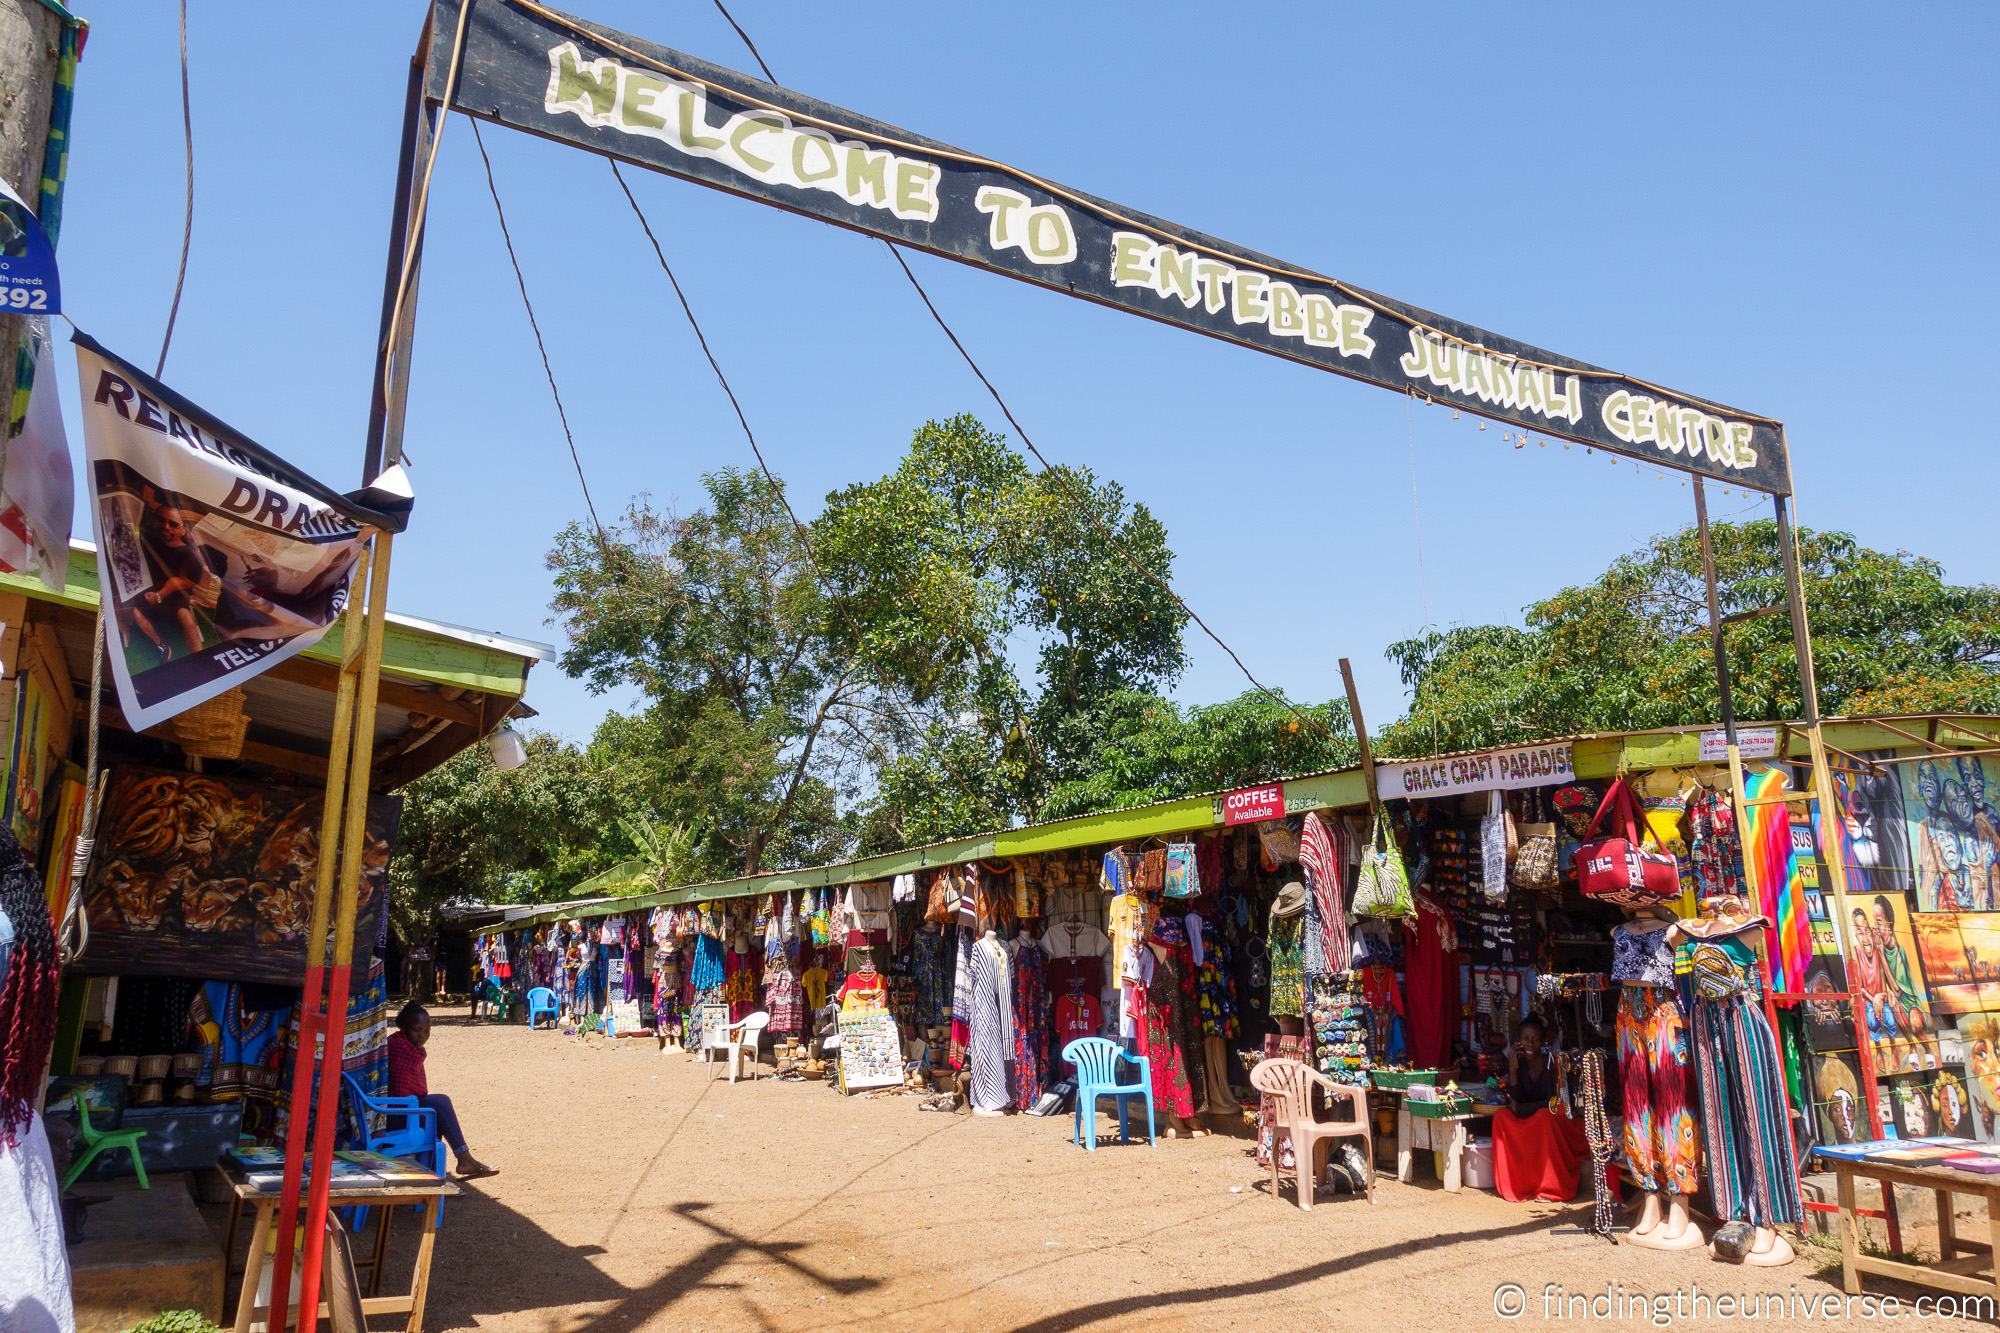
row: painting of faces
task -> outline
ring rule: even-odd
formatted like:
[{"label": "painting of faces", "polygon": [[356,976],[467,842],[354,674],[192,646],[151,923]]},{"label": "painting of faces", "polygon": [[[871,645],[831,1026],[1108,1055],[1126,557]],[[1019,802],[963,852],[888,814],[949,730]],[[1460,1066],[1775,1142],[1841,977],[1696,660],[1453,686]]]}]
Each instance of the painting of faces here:
[{"label": "painting of faces", "polygon": [[[1902,894],[1912,888],[1914,858],[1911,854],[1903,788],[1896,768],[1868,769],[1837,767],[1832,775],[1841,799],[1845,840],[1842,848],[1852,890]],[[1862,758],[1885,757],[1892,752],[1875,752]]]},{"label": "painting of faces", "polygon": [[2000,1013],[1988,1012],[1961,1015],[1958,1020],[1958,1034],[1964,1049],[1963,1089],[1970,1108],[1971,1136],[1987,1142],[2000,1141]]},{"label": "painting of faces", "polygon": [[1933,1070],[1939,1066],[1937,1042],[1932,1030],[1930,1006],[1906,902],[1899,894],[1850,892],[1841,898],[1847,949],[1847,978],[1850,989],[1860,1001],[1877,1074],[1885,1078],[1897,1073]]},{"label": "painting of faces", "polygon": [[1898,766],[1907,824],[1908,864],[1913,867],[1918,910],[1928,912],[1984,912],[2000,910],[2000,808],[2000,769],[1989,760],[1975,757],[1938,756]]},{"label": "painting of faces", "polygon": [[1861,1096],[1858,1064],[1851,1053],[1812,1056],[1813,1084],[1812,1104],[1818,1127],[1818,1142],[1826,1144],[1844,1144],[1865,1141],[1878,1136],[1868,1126],[1865,1102]]}]

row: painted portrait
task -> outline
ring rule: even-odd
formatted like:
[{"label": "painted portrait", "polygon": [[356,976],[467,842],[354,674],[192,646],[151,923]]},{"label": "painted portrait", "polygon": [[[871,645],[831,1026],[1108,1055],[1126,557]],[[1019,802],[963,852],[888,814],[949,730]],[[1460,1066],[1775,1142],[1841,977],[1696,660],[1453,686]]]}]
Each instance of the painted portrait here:
[{"label": "painted portrait", "polygon": [[1899,766],[1918,910],[1928,912],[2000,912],[2000,811],[1994,803],[2000,796],[2000,769],[1984,758],[1940,755]]},{"label": "painted portrait", "polygon": [[1933,1070],[1939,1065],[1936,1039],[1932,1028],[1931,1009],[1906,901],[1899,894],[1850,892],[1840,900],[1847,951],[1847,980],[1859,1003],[1878,1076],[1886,1077],[1899,1072]]}]

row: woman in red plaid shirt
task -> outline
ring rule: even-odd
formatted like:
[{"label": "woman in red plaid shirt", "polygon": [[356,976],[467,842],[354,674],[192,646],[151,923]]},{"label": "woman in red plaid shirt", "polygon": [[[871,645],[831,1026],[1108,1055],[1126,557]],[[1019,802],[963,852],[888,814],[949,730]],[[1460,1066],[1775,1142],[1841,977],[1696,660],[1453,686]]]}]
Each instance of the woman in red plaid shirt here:
[{"label": "woman in red plaid shirt", "polygon": [[498,1169],[479,1162],[469,1151],[449,1096],[429,1093],[425,1069],[426,1049],[431,1026],[428,1011],[414,1003],[405,1005],[396,1016],[397,1030],[387,1040],[388,1095],[413,1097],[420,1106],[434,1110],[440,1135],[454,1152],[459,1178],[469,1180],[496,1175]]}]

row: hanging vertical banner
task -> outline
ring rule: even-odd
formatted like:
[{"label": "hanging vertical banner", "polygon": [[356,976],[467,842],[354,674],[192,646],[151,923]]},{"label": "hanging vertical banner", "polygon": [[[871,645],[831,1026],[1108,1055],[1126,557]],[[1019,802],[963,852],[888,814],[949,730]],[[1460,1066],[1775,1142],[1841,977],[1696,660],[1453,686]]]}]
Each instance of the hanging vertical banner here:
[{"label": "hanging vertical banner", "polygon": [[[1754,489],[1789,494],[1789,469],[1781,423],[1532,346],[1127,208],[1008,165],[525,0],[434,0],[425,96],[438,105],[453,82],[452,109],[1165,323],[1535,431]],[[1150,116],[1079,93],[1060,119],[1073,151],[1107,152],[1134,138],[1174,138],[1178,119],[1258,126],[1255,93],[1228,94],[1196,81],[1168,113]],[[581,235],[594,235],[606,222],[581,205],[572,210]],[[1357,208],[1389,206],[1350,182]],[[1149,372],[1135,366],[1130,383],[1143,386]]]},{"label": "hanging vertical banner", "polygon": [[123,711],[133,727],[142,731],[228,690],[317,642],[344,609],[350,577],[371,528],[400,531],[408,510],[374,489],[344,497],[315,481],[81,333],[76,338],[92,519],[96,529],[107,654]]},{"label": "hanging vertical banner", "polygon": [[51,342],[47,319],[30,317],[26,322],[31,347],[30,364],[40,367],[33,376],[27,410],[16,435],[7,442],[4,465],[0,465],[0,570],[34,572],[51,590],[61,589],[66,579],[74,505],[74,478],[59,402],[58,378],[53,362],[42,359]]},{"label": "hanging vertical banner", "polygon": [[0,178],[0,309],[10,313],[50,315],[61,311],[59,280],[53,243],[34,210]]}]

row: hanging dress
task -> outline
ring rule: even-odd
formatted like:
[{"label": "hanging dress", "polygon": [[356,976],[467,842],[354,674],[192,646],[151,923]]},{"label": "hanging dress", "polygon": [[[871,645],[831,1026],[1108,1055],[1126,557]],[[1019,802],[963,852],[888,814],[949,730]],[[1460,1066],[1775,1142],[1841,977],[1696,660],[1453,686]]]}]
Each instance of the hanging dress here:
[{"label": "hanging dress", "polygon": [[1160,958],[1148,947],[1141,962],[1141,972],[1149,975],[1144,985],[1133,989],[1141,1011],[1138,1024],[1141,1055],[1147,1057],[1156,1106],[1160,1112],[1190,1119],[1195,1115],[1194,1085],[1201,1080],[1187,1039],[1194,991],[1184,963],[1171,948]]},{"label": "hanging dress", "polygon": [[1013,1014],[1015,1075],[1014,1106],[1025,1111],[1040,1097],[1048,1072],[1048,996],[1045,959],[1040,949],[1032,943],[1023,943],[1013,955]]},{"label": "hanging dress", "polygon": [[954,954],[952,937],[932,924],[919,931],[912,944],[911,970],[916,987],[916,1022],[921,1027],[941,1026],[950,1022],[953,1008]]},{"label": "hanging dress", "polygon": [[996,940],[983,938],[972,946],[970,962],[970,999],[968,1064],[971,1071],[969,1101],[974,1110],[1003,1111],[1011,1104],[1007,1066],[1014,1048],[1013,1002],[1006,949]]}]

